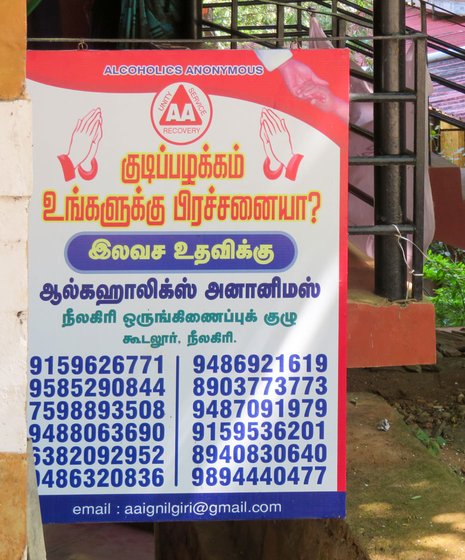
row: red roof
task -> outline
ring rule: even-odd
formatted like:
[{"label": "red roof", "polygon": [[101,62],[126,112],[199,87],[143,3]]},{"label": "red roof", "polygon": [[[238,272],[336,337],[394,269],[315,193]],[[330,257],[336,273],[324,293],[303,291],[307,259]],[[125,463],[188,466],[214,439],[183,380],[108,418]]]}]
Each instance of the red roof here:
[{"label": "red roof", "polygon": [[[465,47],[465,18],[457,16],[446,17],[427,13],[427,34],[459,47]],[[433,93],[430,97],[430,103],[434,108],[465,122],[465,94],[433,82],[434,86]],[[457,58],[446,58],[441,60],[431,60],[428,65],[430,73],[465,86],[465,61]],[[417,30],[421,29],[419,8],[406,7],[406,26]],[[435,49],[429,48],[427,53],[431,54],[437,52]]]},{"label": "red roof", "polygon": [[[433,92],[430,98],[430,104],[443,112],[465,122],[465,94],[433,82],[434,86]],[[450,80],[465,86],[465,61],[458,59],[446,59],[429,63],[430,73]]]},{"label": "red roof", "polygon": [[[460,47],[465,46],[465,18],[457,16],[447,16],[429,13],[427,15],[427,33],[434,37]],[[406,25],[416,30],[421,30],[420,13],[418,8],[406,6]]]}]

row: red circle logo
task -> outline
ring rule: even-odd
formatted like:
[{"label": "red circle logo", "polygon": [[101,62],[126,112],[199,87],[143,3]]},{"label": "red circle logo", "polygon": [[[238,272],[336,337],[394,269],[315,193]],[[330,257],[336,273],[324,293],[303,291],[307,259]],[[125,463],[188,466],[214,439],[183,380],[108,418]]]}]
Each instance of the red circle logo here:
[{"label": "red circle logo", "polygon": [[202,137],[209,128],[212,117],[212,107],[210,99],[198,86],[185,82],[177,82],[166,87],[155,96],[151,108],[151,120],[156,131],[163,139],[172,144],[182,145],[191,143]]}]

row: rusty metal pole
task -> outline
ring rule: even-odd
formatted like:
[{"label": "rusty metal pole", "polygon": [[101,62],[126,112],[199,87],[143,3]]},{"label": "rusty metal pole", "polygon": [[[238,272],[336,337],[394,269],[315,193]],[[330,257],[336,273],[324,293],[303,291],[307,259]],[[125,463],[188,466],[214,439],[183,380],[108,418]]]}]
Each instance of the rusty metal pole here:
[{"label": "rusty metal pole", "polygon": [[429,142],[428,107],[426,87],[427,71],[427,42],[426,5],[422,1],[421,8],[421,31],[425,36],[416,41],[415,50],[415,89],[417,98],[415,110],[415,145],[416,161],[414,181],[414,220],[416,227],[413,239],[414,244],[413,257],[413,268],[415,272],[412,281],[412,294],[415,299],[421,300],[423,293],[423,279],[421,275],[423,268],[423,254],[419,249],[424,249],[424,234],[425,176],[429,158]]},{"label": "rusty metal pole", "polygon": [[[406,299],[407,268],[397,238],[393,236],[376,236],[375,241],[375,293],[391,300]],[[375,224],[380,225],[404,223],[405,181],[405,170],[402,165],[391,164],[384,166],[376,166],[375,171]],[[374,41],[374,92],[379,93],[393,93],[405,90],[405,41],[393,38]],[[399,101],[376,103],[374,110],[374,139],[375,155],[398,156],[404,152],[405,144],[405,127],[404,112]],[[405,33],[405,0],[374,0],[374,35],[388,37]]]},{"label": "rusty metal pole", "polygon": [[[197,17],[199,9],[196,0],[191,0],[187,3],[187,16],[186,18],[188,22],[188,26],[187,31],[188,37],[193,39],[197,38],[198,31],[197,26]],[[201,8],[200,13],[201,15]]]},{"label": "rusty metal pole", "polygon": [[[341,37],[346,35],[346,20],[342,19],[337,16],[339,3],[338,4],[338,0],[332,0],[332,37]],[[345,40],[333,40],[332,43],[335,48],[345,48]]]},{"label": "rusty metal pole", "polygon": [[[238,0],[232,0],[231,5],[231,34],[238,29]],[[237,49],[238,45],[237,42],[231,42],[230,47],[231,45],[231,49]]]},{"label": "rusty metal pole", "polygon": [[277,40],[276,44],[277,48],[284,48],[285,22],[285,13],[283,4],[278,4],[276,7],[276,24]]}]

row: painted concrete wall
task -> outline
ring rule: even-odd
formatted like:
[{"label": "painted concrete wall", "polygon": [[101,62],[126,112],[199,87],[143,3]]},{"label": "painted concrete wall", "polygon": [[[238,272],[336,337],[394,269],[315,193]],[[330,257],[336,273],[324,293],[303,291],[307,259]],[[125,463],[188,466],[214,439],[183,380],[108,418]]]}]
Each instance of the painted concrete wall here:
[{"label": "painted concrete wall", "polygon": [[26,25],[26,0],[0,0],[0,100],[14,100],[21,96],[24,87],[25,69]]},{"label": "painted concrete wall", "polygon": [[25,557],[26,545],[26,494],[27,486],[26,463],[26,416],[25,412],[27,381],[27,210],[32,187],[31,120],[31,108],[24,91],[26,35],[26,0],[0,0],[0,244],[0,510],[0,558],[19,560]]}]

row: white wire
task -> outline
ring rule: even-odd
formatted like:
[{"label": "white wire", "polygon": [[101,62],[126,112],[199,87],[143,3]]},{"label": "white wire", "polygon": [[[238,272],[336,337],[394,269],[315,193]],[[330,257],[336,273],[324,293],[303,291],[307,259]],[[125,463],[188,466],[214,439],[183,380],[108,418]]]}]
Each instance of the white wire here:
[{"label": "white wire", "polygon": [[[414,247],[419,250],[425,259],[429,261],[434,262],[422,249],[411,240],[401,234],[399,229],[397,225],[391,224],[397,233],[396,237],[403,256],[404,261],[407,267],[408,271],[412,276],[419,277],[424,277],[424,273],[416,273],[414,269],[410,267],[404,248],[402,245],[401,240],[403,240],[409,243]],[[407,284],[406,299],[408,299],[409,292],[409,288]],[[460,284],[460,279],[454,276],[456,282]]]},{"label": "white wire", "polygon": [[[422,277],[425,275],[422,273],[418,273],[410,266],[404,247],[401,242],[402,240],[410,243],[413,247],[417,248],[424,257],[428,260],[430,260],[428,256],[424,253],[422,249],[411,240],[408,238],[402,235],[397,225],[391,224],[397,233],[396,238],[409,274],[413,277]],[[407,282],[406,291],[406,300],[409,299],[410,286]]]},{"label": "white wire", "polygon": [[392,224],[392,226],[397,232],[396,238],[397,240],[403,256],[403,258],[409,272],[412,276],[416,276],[421,277],[425,275],[422,273],[416,273],[414,269],[410,267],[404,248],[401,242],[403,240],[409,243],[414,247],[418,249],[423,256],[428,260],[430,260],[427,254],[424,253],[421,248],[408,238],[402,235],[397,225]]}]

